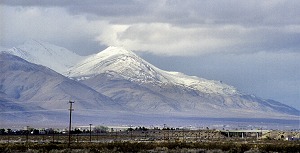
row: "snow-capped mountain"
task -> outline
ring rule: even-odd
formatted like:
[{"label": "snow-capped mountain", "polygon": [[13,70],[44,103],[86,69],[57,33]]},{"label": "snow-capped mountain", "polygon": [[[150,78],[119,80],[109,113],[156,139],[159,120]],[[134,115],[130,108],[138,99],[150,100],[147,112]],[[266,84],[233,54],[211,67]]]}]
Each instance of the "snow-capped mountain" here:
[{"label": "snow-capped mountain", "polygon": [[30,62],[48,67],[62,74],[68,69],[82,59],[83,57],[78,55],[75,53],[66,49],[66,48],[61,47],[45,42],[35,40],[31,40],[24,43],[24,44],[17,47],[14,47],[10,49],[3,50],[1,50],[20,57]]},{"label": "snow-capped mountain", "polygon": [[84,80],[103,73],[116,73],[120,75],[127,80],[134,82],[141,83],[164,84],[172,84],[185,87],[190,89],[194,89],[206,93],[232,94],[236,94],[238,92],[234,87],[223,84],[221,82],[217,81],[208,80],[192,76],[188,76],[178,72],[170,72],[161,70],[139,57],[135,54],[122,48],[114,47],[110,47],[95,55],[93,55],[85,59],[71,69],[67,74],[70,77],[74,77],[80,80]]},{"label": "snow-capped mountain", "polygon": [[[188,117],[239,118],[295,118],[299,117],[299,111],[293,108],[275,101],[263,99],[255,96],[242,93],[236,88],[218,81],[204,79],[194,76],[190,76],[177,72],[171,72],[162,70],[147,62],[132,52],[118,47],[110,47],[96,54],[85,57],[80,56],[61,47],[38,41],[30,41],[21,46],[10,49],[0,54],[0,109],[12,111],[41,110],[51,111],[52,110],[68,110],[68,100],[76,100],[75,113],[82,112],[76,117],[87,115],[89,119],[93,117],[96,121],[100,117],[110,121],[116,120],[123,123],[123,121],[141,119],[137,122],[143,121],[145,116],[149,119],[167,118],[164,122],[171,117]],[[42,116],[52,118],[61,118],[61,114],[51,113]],[[14,115],[9,113],[3,113],[9,118]],[[35,116],[40,114],[27,114],[30,116]],[[20,58],[28,60],[28,62]],[[98,113],[100,109],[102,113]]]},{"label": "snow-capped mountain", "polygon": [[68,71],[67,75],[72,78],[76,79],[99,92],[105,94],[129,109],[139,112],[148,113],[170,113],[188,115],[215,117],[245,117],[251,115],[254,117],[262,117],[281,116],[282,114],[299,115],[299,111],[286,105],[272,101],[265,100],[254,96],[241,93],[235,88],[218,81],[208,80],[193,76],[188,76],[178,72],[170,72],[161,70],[142,59],[132,52],[118,47],[109,47],[103,51],[84,59]]},{"label": "snow-capped mountain", "polygon": [[120,109],[120,107],[113,102],[110,98],[103,95],[94,90],[87,86],[70,79],[46,67],[30,63],[16,56],[9,54],[4,53],[0,53],[0,63],[1,67],[0,72],[1,73],[0,78],[0,93],[2,93],[0,98],[10,99],[12,101],[21,103],[26,103],[27,105],[39,107],[43,109],[49,110],[60,109],[68,109],[68,100],[76,100],[76,108],[79,109],[116,109],[114,108]]}]

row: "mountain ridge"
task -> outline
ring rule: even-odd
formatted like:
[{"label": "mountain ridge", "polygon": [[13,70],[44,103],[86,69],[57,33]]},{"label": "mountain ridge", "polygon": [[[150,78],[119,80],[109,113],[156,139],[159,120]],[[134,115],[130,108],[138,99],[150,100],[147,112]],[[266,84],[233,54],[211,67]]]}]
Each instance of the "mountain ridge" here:
[{"label": "mountain ridge", "polygon": [[68,49],[61,47],[45,42],[34,40],[28,40],[30,41],[26,41],[23,45],[21,45],[4,51],[6,52],[15,55],[33,63],[43,65],[48,67],[62,74],[69,68],[79,61],[84,57],[80,56],[73,52],[68,50]]},{"label": "mountain ridge", "polygon": [[[37,63],[51,68],[56,71],[65,70],[58,76],[46,81],[47,85],[42,88],[38,88],[39,93],[46,92],[49,88],[58,90],[50,93],[53,95],[58,95],[65,92],[65,96],[59,97],[67,102],[66,95],[73,95],[75,101],[79,101],[77,107],[85,109],[92,109],[97,110],[106,105],[112,105],[105,108],[113,108],[112,111],[122,111],[148,115],[178,116],[211,117],[230,117],[243,118],[251,116],[253,118],[280,118],[300,116],[299,110],[275,101],[262,99],[253,95],[244,94],[234,87],[223,83],[222,81],[209,80],[194,76],[189,76],[179,72],[171,72],[162,70],[149,63],[134,53],[118,47],[110,47],[96,54],[84,57],[79,57],[75,64],[68,67],[64,64],[60,64],[61,68],[51,66],[52,62]],[[61,47],[54,47],[50,44],[46,45],[37,45],[33,43],[33,47],[26,47],[31,48],[45,46],[50,48],[46,49],[42,48],[39,52],[46,52],[50,51],[59,52],[54,50]],[[107,98],[109,102],[97,107],[97,98],[90,98],[100,94]],[[48,107],[46,102],[50,100],[52,96],[48,97],[42,94],[32,93],[36,98],[46,98],[44,106]],[[3,90],[4,85],[3,80],[9,80],[9,76],[3,76],[1,80],[1,93],[8,94]],[[26,73],[21,73],[17,75],[22,79],[22,83],[29,79]],[[25,56],[30,57],[33,51],[21,51],[29,54]],[[62,82],[55,79],[62,77],[67,80]],[[26,88],[32,89],[36,81]],[[54,61],[59,59],[51,60],[56,56],[50,56],[48,60]],[[55,108],[61,108],[62,104],[58,104]],[[21,67],[12,64],[16,69]],[[92,112],[81,112],[87,115]],[[8,73],[12,73],[14,69],[10,69]],[[28,93],[20,92],[24,94],[29,97]],[[66,57],[64,51],[61,56]],[[29,65],[28,71],[32,70]],[[36,80],[44,75],[41,74]],[[46,70],[53,71],[47,67]],[[65,76],[73,79],[69,80]],[[76,88],[72,87],[76,83]],[[80,99],[80,95],[85,98]],[[19,96],[24,97],[21,93]],[[47,53],[41,53],[42,55]]]},{"label": "mountain ridge", "polygon": [[[178,72],[168,72],[160,69],[145,61],[132,52],[116,47],[110,47],[101,52],[97,53],[95,56],[91,56],[73,67],[68,73],[69,77],[76,79],[99,92],[106,93],[110,97],[118,97],[122,92],[124,100],[129,97],[140,97],[129,99],[124,103],[131,108],[137,108],[143,111],[158,112],[154,109],[161,108],[160,104],[165,104],[162,106],[169,112],[175,112],[179,110],[179,113],[193,111],[192,115],[201,115],[205,116],[208,114],[211,116],[215,113],[226,114],[222,108],[233,111],[237,111],[236,115],[242,114],[246,112],[250,112],[246,116],[256,111],[260,111],[261,116],[273,116],[269,114],[277,115],[275,112],[280,112],[280,109],[275,109],[280,104],[273,101],[269,101],[250,95],[244,94],[233,87],[219,81],[209,80],[193,76],[188,76]],[[298,115],[299,111],[286,105],[280,105],[282,109],[286,108],[292,112],[284,111],[287,113]],[[212,113],[197,113],[198,111],[205,111],[212,110]],[[140,103],[149,105],[148,108],[139,104]],[[145,90],[150,97],[145,97]],[[106,80],[105,83],[100,83],[102,80]],[[138,88],[144,91],[135,91]],[[112,98],[117,101],[121,98]],[[112,88],[111,84],[116,84]],[[118,80],[118,84],[114,83]]]}]

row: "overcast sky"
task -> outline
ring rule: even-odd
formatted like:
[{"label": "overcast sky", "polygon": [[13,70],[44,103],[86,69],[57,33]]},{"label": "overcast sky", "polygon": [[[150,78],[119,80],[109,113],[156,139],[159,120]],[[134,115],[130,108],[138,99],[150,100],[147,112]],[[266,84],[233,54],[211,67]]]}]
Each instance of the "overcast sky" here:
[{"label": "overcast sky", "polygon": [[0,46],[8,48],[22,44],[26,40],[34,39],[49,42],[66,48],[82,55],[87,55],[98,52],[109,46],[119,46],[136,52],[149,62],[162,69],[182,72],[190,75],[194,75],[208,79],[221,80],[226,83],[234,86],[244,92],[252,94],[268,99],[273,99],[300,109],[300,4],[299,0],[221,0],[104,0],[74,0],[70,1],[58,0],[0,0]]}]

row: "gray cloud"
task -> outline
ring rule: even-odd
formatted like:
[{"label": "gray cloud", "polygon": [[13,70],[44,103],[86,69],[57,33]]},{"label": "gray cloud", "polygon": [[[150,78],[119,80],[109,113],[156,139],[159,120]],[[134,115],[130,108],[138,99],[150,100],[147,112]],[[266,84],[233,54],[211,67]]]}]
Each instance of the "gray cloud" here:
[{"label": "gray cloud", "polygon": [[116,17],[121,18],[125,16],[135,16],[139,14],[144,11],[146,6],[148,6],[149,2],[145,2],[137,0],[89,0],[85,1],[79,0],[50,0],[52,1],[44,0],[26,0],[22,1],[16,0],[3,0],[2,3],[3,4],[11,6],[34,7],[60,7],[64,8],[73,14],[92,14],[99,17]]},{"label": "gray cloud", "polygon": [[[300,12],[300,2],[293,0],[262,1],[258,0],[251,1],[229,0],[225,1],[209,0],[192,0],[188,1],[176,0],[155,0],[151,1],[131,0],[92,0],[84,1],[80,0],[68,1],[55,0],[51,1],[42,0],[3,0],[1,8],[5,24],[1,25],[1,31],[7,31],[3,34],[1,45],[6,46],[11,42],[22,42],[29,38],[40,39],[60,44],[66,44],[65,46],[78,52],[87,52],[82,54],[88,54],[94,52],[99,48],[106,46],[121,46],[131,50],[151,52],[157,54],[171,56],[185,56],[206,54],[218,52],[229,52],[242,53],[266,51],[272,52],[285,50],[291,52],[299,52],[300,28],[300,18],[296,18]],[[88,46],[85,50],[82,46]]]},{"label": "gray cloud", "polygon": [[187,1],[177,0],[153,0],[149,1],[133,0],[86,0],[88,1],[76,0],[69,1],[65,0],[50,0],[52,1],[44,0],[2,0],[1,3],[6,5],[17,6],[62,7],[75,14],[89,13],[99,17],[111,17],[112,20],[118,23],[127,23],[132,22],[136,23],[143,22],[166,22],[174,24],[181,24],[185,25],[192,24],[227,24],[250,25],[264,25],[275,24],[279,25],[286,24],[299,24],[300,19],[296,18],[300,12],[299,8],[300,4],[297,0],[280,0],[268,1],[254,0],[250,1],[232,0],[221,1],[217,0],[191,0]]},{"label": "gray cloud", "polygon": [[[294,32],[295,28],[299,28],[299,26],[293,27],[288,26],[276,27],[263,26],[259,27],[248,27],[237,25],[200,25],[193,27],[182,27],[164,23],[153,23],[149,24],[136,24],[123,26],[123,28],[115,29],[110,29],[109,33],[106,33],[98,38],[103,44],[117,46],[122,46],[128,49],[142,51],[148,51],[156,54],[183,56],[221,52],[219,53],[227,52],[244,53],[266,51],[274,52],[285,50],[291,52],[299,52],[299,41],[300,37],[299,32]],[[105,39],[105,37],[109,37],[112,39]]]},{"label": "gray cloud", "polygon": [[101,32],[101,28],[108,24],[104,21],[90,21],[82,16],[70,16],[64,9],[60,8],[48,8],[24,7],[7,7],[1,6],[2,13],[1,20],[3,20],[3,24],[1,24],[1,33],[0,44],[1,46],[10,47],[20,44],[28,40],[32,39],[36,39],[50,42],[67,48],[82,54],[90,54],[96,51],[99,51],[101,47],[100,43],[95,39]]}]

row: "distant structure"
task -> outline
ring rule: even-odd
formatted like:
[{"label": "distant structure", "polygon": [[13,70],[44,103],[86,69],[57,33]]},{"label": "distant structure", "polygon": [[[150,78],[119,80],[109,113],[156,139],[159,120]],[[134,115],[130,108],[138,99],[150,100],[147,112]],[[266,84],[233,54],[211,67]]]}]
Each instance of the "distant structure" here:
[{"label": "distant structure", "polygon": [[243,138],[248,137],[256,137],[258,139],[260,136],[261,138],[263,134],[269,132],[269,130],[224,130],[220,132],[222,133],[222,134],[227,136],[228,137],[239,137]]}]

